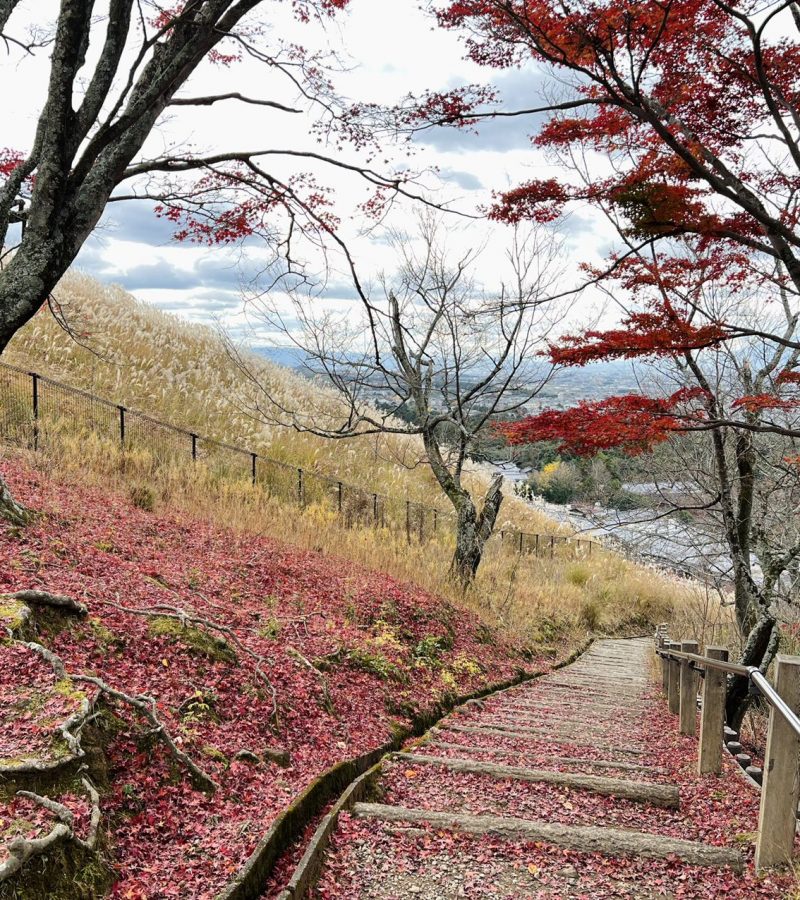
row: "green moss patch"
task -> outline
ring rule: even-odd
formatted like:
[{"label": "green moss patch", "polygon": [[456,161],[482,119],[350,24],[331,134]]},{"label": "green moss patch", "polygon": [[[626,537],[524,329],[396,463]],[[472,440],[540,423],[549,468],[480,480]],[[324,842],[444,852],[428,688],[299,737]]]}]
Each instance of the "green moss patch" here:
[{"label": "green moss patch", "polygon": [[22,602],[14,600],[8,597],[0,597],[0,630],[8,629],[13,633],[20,631],[25,624],[27,607]]},{"label": "green moss patch", "polygon": [[185,626],[179,620],[162,616],[157,616],[152,619],[148,627],[150,634],[161,637],[166,637],[187,647],[190,651],[214,660],[235,663],[237,659],[236,653],[226,641],[199,628],[192,626]]}]

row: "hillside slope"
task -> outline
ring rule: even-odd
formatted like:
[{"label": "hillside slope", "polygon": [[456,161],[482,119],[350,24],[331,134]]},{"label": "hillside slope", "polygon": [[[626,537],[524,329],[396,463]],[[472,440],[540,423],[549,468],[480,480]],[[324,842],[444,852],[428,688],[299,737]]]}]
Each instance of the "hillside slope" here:
[{"label": "hillside slope", "polygon": [[[5,721],[1,740],[0,845],[17,836],[45,836],[54,817],[27,799],[13,798],[14,787],[39,790],[73,810],[77,836],[88,834],[90,806],[66,744],[54,730],[87,699],[98,716],[80,732],[90,775],[101,795],[100,856],[87,855],[71,842],[27,880],[5,884],[11,892],[26,884],[25,897],[88,897],[115,882],[114,896],[212,898],[237,870],[277,814],[316,776],[335,762],[383,744],[416,715],[448,699],[537,667],[520,645],[483,624],[477,617],[417,588],[330,557],[170,513],[145,512],[105,489],[78,487],[6,459],[2,467],[23,501],[40,511],[38,520],[26,530],[0,529],[0,617],[16,636],[5,640],[0,655],[0,691]],[[97,683],[73,678],[98,676],[105,685],[135,698],[146,696],[177,747],[220,786],[206,794],[133,706],[106,692],[94,697]],[[72,598],[88,607],[88,615],[64,614],[31,602],[31,620],[23,623],[22,604],[6,595],[24,589],[39,589]],[[58,655],[66,671],[60,674],[23,637]],[[33,770],[32,758],[56,765],[46,776]],[[0,867],[8,853],[0,848]]]},{"label": "hillside slope", "polygon": [[[190,325],[78,273],[69,274],[57,290],[59,303],[80,337],[78,343],[60,328],[46,308],[16,335],[2,360],[67,382],[172,423],[324,475],[394,498],[394,528],[375,528],[370,494],[357,494],[360,513],[338,515],[335,502],[286,503],[286,490],[252,489],[248,480],[220,478],[206,467],[192,464],[188,442],[179,466],[157,467],[146,453],[120,452],[119,442],[88,433],[66,407],[49,437],[40,441],[37,455],[24,457],[36,467],[68,473],[76,482],[114,487],[155,508],[176,509],[248,532],[271,535],[307,548],[321,548],[364,565],[416,583],[478,613],[488,623],[509,629],[530,643],[553,648],[595,629],[607,633],[635,633],[669,617],[670,610],[693,593],[691,586],[595,547],[592,556],[565,546],[551,558],[546,539],[541,555],[519,554],[517,542],[495,536],[489,544],[475,584],[465,595],[449,579],[447,563],[453,552],[453,530],[440,519],[438,533],[429,513],[424,541],[402,528],[406,497],[447,510],[448,505],[421,458],[419,440],[406,436],[367,437],[345,441],[329,441],[285,429],[268,428],[242,410],[249,399],[241,394],[241,380],[218,336],[211,329]],[[324,411],[335,405],[335,399],[319,386],[265,360],[253,359],[275,392]],[[496,528],[550,535],[563,530],[513,494],[503,500]],[[488,482],[488,473],[474,466],[471,485],[479,496]],[[28,385],[21,404],[30,414]]]},{"label": "hillside slope", "polygon": [[[429,502],[441,493],[426,465],[418,465],[422,452],[419,438],[400,435],[373,436],[334,442],[261,422],[251,414],[255,398],[225,350],[224,343],[213,329],[189,323],[135,299],[120,288],[102,284],[76,271],[65,276],[56,292],[59,305],[79,340],[71,338],[45,307],[13,338],[2,360],[32,370],[206,436],[306,468],[319,470],[358,484],[369,490]],[[259,379],[281,404],[326,416],[337,408],[336,393],[260,356],[247,357]],[[509,498],[503,509],[503,518],[529,532],[559,532],[559,526],[514,498]],[[475,466],[475,488],[488,484],[488,476]]]}]

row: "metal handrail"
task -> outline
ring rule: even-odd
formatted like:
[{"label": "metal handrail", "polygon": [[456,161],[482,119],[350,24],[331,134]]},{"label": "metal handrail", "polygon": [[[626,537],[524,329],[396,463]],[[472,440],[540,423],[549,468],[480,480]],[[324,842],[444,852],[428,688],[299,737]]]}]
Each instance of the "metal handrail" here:
[{"label": "metal handrail", "polygon": [[706,668],[714,669],[734,675],[746,677],[754,684],[770,705],[774,709],[779,713],[794,732],[800,737],[800,719],[792,710],[770,683],[759,668],[715,659],[700,655],[683,651],[662,648],[657,648],[657,654],[665,658],[690,661]]}]

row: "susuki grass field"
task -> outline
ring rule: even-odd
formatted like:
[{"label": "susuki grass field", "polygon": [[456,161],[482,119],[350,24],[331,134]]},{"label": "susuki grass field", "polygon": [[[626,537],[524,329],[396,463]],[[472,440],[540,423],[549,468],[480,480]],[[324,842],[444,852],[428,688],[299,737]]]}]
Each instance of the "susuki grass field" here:
[{"label": "susuki grass field", "polygon": [[[260,533],[357,561],[456,599],[487,619],[524,634],[532,643],[554,647],[580,639],[589,631],[642,632],[676,614],[691,618],[704,604],[698,588],[600,549],[578,560],[571,549],[557,550],[553,558],[522,555],[493,538],[475,584],[463,597],[448,580],[448,559],[453,541],[449,528],[443,527],[424,542],[408,541],[404,531],[347,526],[332,505],[311,501],[301,508],[249,483],[248,478],[227,476],[207,465],[156,466],[146,450],[122,453],[117,444],[81,429],[76,422],[66,419],[53,424],[51,440],[36,453],[17,451],[45,465],[69,471],[80,481],[114,484],[128,490],[145,505],[177,507],[245,531]],[[264,423],[250,413],[252,398],[214,330],[189,324],[137,301],[119,288],[102,285],[77,272],[64,279],[56,295],[78,340],[72,339],[44,309],[13,340],[2,360],[57,379],[194,432],[391,496],[448,508],[422,457],[420,442],[413,436],[394,435],[333,441]],[[324,415],[336,415],[336,398],[330,391],[268,361],[252,357],[261,379],[279,401]],[[546,534],[562,534],[565,530],[513,495],[505,497],[497,527]],[[485,488],[490,473],[475,466],[467,478],[478,495]]]}]

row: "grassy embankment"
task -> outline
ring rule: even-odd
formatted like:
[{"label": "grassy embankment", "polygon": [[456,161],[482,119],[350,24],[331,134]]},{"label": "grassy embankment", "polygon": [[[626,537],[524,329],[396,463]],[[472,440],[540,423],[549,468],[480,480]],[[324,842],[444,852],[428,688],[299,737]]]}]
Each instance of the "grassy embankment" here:
[{"label": "grassy embankment", "polygon": [[[345,527],[332,507],[311,502],[302,510],[252,487],[246,478],[225,478],[206,466],[157,466],[146,451],[122,454],[115,443],[83,432],[67,417],[49,429],[47,442],[34,457],[36,464],[70,472],[81,482],[105,484],[128,491],[157,507],[184,509],[238,529],[259,533],[349,559],[413,582],[476,610],[490,623],[502,625],[540,645],[560,645],[590,630],[621,633],[647,630],[655,622],[674,618],[711,620],[702,597],[689,585],[605,551],[577,561],[573,552],[557,552],[553,560],[522,557],[494,542],[489,549],[474,588],[462,598],[448,581],[446,561],[453,545],[449,529],[440,529],[436,539],[408,544],[404,532]],[[83,275],[71,273],[56,292],[74,330],[84,335],[79,346],[43,311],[15,337],[2,360],[36,371],[196,432],[382,493],[448,508],[425,465],[419,465],[420,445],[414,437],[387,436],[331,441],[264,424],[245,412],[250,400],[215,331],[186,323],[138,302],[118,288],[104,286]],[[337,403],[332,393],[264,360],[255,360],[261,377],[287,404],[329,415]],[[551,534],[565,531],[512,495],[503,502],[498,527]],[[468,476],[475,491],[481,493],[489,474],[476,466]]]}]

